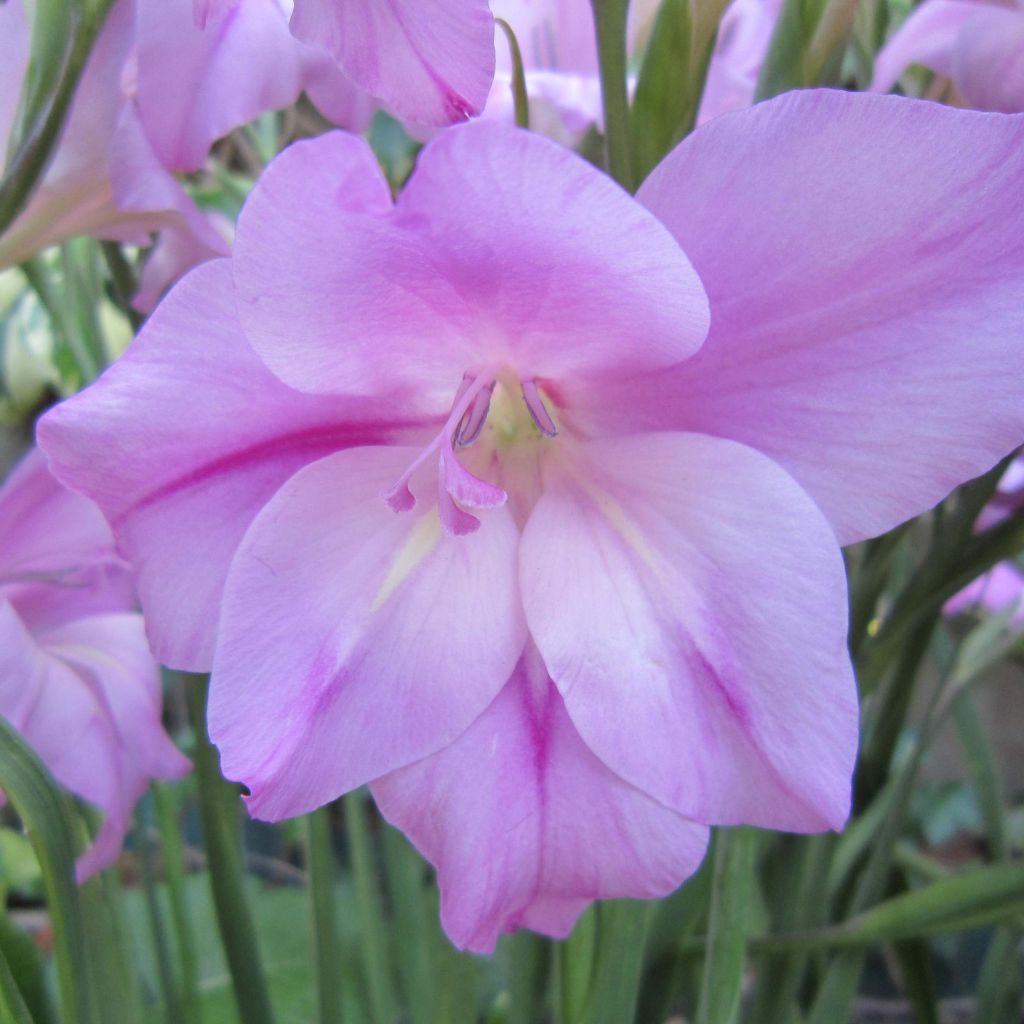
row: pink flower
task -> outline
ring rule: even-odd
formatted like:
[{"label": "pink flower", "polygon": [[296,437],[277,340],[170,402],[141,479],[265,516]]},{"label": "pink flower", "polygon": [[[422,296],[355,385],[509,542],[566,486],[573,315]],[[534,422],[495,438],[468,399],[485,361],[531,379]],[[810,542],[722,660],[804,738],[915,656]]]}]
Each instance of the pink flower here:
[{"label": "pink flower", "polygon": [[951,80],[964,105],[983,110],[1006,112],[1024,112],[1024,8],[1019,4],[990,3],[971,0],[925,0],[907,19],[877,55],[872,88],[878,91],[889,91],[909,64],[920,64]]},{"label": "pink flower", "polygon": [[992,464],[1024,436],[1019,179],[1024,168],[1024,124],[907,100],[822,91],[795,93],[706,125],[671,153],[633,199],[583,160],[537,136],[486,122],[450,130],[429,145],[396,203],[362,141],[339,133],[290,147],[263,174],[240,218],[233,257],[195,270],[162,304],[124,358],[88,391],[47,414],[39,435],[61,478],[101,504],[135,567],[157,656],[177,667],[213,670],[209,723],[228,775],[249,785],[251,812],[271,820],[305,811],[368,781],[382,810],[439,868],[444,926],[457,944],[485,952],[502,932],[522,925],[560,936],[593,898],[662,895],[699,863],[709,823],[747,823],[802,832],[843,826],[857,744],[857,697],[846,647],[846,587],[839,545],[887,530]]},{"label": "pink flower", "polygon": [[[384,103],[401,118],[420,124],[440,126],[460,121],[482,110],[494,73],[493,19],[486,0],[295,0],[290,26],[298,39],[331,52],[343,72],[355,85]],[[197,6],[221,2],[225,0],[196,0]]]},{"label": "pink flower", "polygon": [[946,614],[976,611],[979,607],[995,614],[1010,612],[1009,628],[1014,629],[1024,628],[1024,572],[1016,562],[1009,561],[998,564],[960,591],[945,604]]},{"label": "pink flower", "polygon": [[[175,179],[174,172],[200,170],[214,141],[264,112],[291,105],[305,89],[327,117],[356,130],[366,127],[372,110],[370,101],[345,78],[327,54],[299,43],[288,30],[286,9],[276,0],[246,0],[210,11],[202,27],[195,23],[192,0],[119,0],[110,14],[81,81],[61,143],[37,194],[0,240],[0,268],[18,263],[45,247],[83,233],[145,246],[153,232],[162,232],[161,245],[146,266],[137,306],[150,309],[165,287],[193,265],[228,252],[227,241]],[[23,0],[0,4],[0,59],[12,82],[19,82],[27,65],[29,40]],[[0,139],[6,139],[15,117],[16,86],[0,98]]]},{"label": "pink flower", "polygon": [[781,0],[733,0],[722,17],[709,67],[698,118],[699,125],[724,113],[746,108],[753,103],[757,83],[781,7]]},{"label": "pink flower", "polygon": [[94,504],[64,489],[50,474],[41,455],[34,450],[23,460],[0,489],[0,712],[45,762],[60,783],[104,812],[103,822],[94,842],[77,863],[80,880],[113,863],[119,853],[132,809],[153,778],[176,778],[186,773],[190,765],[171,743],[160,723],[161,697],[159,672],[146,643],[141,616],[135,610],[129,570],[115,552],[110,529]]}]

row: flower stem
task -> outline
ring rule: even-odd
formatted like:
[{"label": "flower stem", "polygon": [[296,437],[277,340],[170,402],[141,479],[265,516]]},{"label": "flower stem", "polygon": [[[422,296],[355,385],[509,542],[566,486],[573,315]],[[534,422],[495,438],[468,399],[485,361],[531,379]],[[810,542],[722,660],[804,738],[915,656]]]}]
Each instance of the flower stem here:
[{"label": "flower stem", "polygon": [[329,809],[325,805],[306,817],[306,840],[312,925],[312,936],[318,1024],[341,1024],[340,952],[335,911],[334,884],[334,854],[331,844]]},{"label": "flower stem", "polygon": [[373,867],[371,846],[361,792],[352,792],[343,797],[346,828],[350,851],[352,871],[362,935],[362,949],[371,1009],[373,1024],[393,1024],[397,1015],[394,1000],[394,985],[380,895]]},{"label": "flower stem", "polygon": [[631,147],[630,115],[627,85],[627,60],[626,33],[628,0],[591,0],[595,22],[602,94],[607,169],[610,175],[631,193],[635,187]]},{"label": "flower stem", "polygon": [[164,858],[164,867],[181,973],[183,1020],[187,1024],[199,1024],[202,1018],[199,987],[199,968],[194,935],[191,926],[185,886],[183,849],[178,824],[174,798],[169,788],[162,783],[154,783],[151,789]]},{"label": "flower stem", "polygon": [[219,770],[217,752],[208,739],[205,722],[207,686],[206,679],[190,677],[186,689],[188,712],[195,735],[194,762],[197,776],[201,823],[209,867],[209,876],[220,933],[231,975],[240,1018],[247,1024],[272,1024],[273,1017],[266,981],[262,968],[253,920],[246,897],[240,853],[234,832],[235,815],[227,813],[226,784]]}]

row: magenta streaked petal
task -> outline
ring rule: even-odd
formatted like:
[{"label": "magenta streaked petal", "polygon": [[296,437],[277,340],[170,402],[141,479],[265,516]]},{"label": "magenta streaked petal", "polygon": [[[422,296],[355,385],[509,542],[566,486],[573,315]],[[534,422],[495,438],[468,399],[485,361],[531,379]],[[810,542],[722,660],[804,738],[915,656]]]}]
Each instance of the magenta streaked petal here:
[{"label": "magenta streaked petal", "polygon": [[451,538],[442,530],[432,498],[435,486],[429,473],[415,479],[412,486],[425,485],[416,509],[397,514],[380,497],[416,454],[415,448],[369,447],[336,453],[302,469],[270,500],[249,529],[234,558],[227,584],[210,694],[209,723],[225,775],[250,787],[249,808],[255,816],[271,820],[303,813],[359,785],[438,750],[454,740],[491,701],[512,672],[527,639],[516,579],[517,529],[507,509],[488,510],[481,528],[471,536]]},{"label": "magenta streaked petal", "polygon": [[39,440],[63,482],[97,502],[113,525],[121,549],[134,565],[152,646],[160,660],[177,668],[209,671],[223,585],[232,556],[254,515],[297,469],[340,448],[388,440],[408,425],[383,418],[395,414],[394,407],[335,399],[318,399],[289,389],[266,369],[249,347],[235,319],[231,269],[227,261],[212,261],[195,270],[167,297],[125,354],[93,387],[52,410],[38,425]]},{"label": "magenta streaked petal", "polygon": [[1024,117],[980,114],[907,99],[821,90],[797,92],[706,124],[676,148],[642,186],[638,198],[668,224],[708,288],[713,315],[709,339],[695,357],[633,393],[602,394],[595,416],[619,410],[634,429],[657,425],[730,437],[762,450],[789,471],[825,511],[843,544],[880,533],[932,506],[958,484],[988,469],[1024,438],[1020,382],[1024,375],[1024,307],[1019,298],[1024,265],[1024,207],[1019,198],[1024,174]]},{"label": "magenta streaked petal", "polygon": [[325,48],[335,56],[346,75],[362,89],[379,99],[400,117],[426,125],[445,125],[460,121],[482,110],[494,72],[493,21],[486,0],[296,0],[290,26],[297,37],[310,44]]},{"label": "magenta streaked petal", "polygon": [[833,532],[813,502],[785,472],[760,453],[733,442],[701,435],[652,434],[593,443],[581,451],[572,472],[548,469],[545,490],[526,527],[521,548],[521,586],[530,631],[585,743],[617,774],[679,813],[710,824],[750,824],[795,831],[841,828],[849,811],[850,779],[857,748],[857,695],[846,645],[846,575]]},{"label": "magenta streaked petal", "polygon": [[490,954],[501,934],[524,926],[563,939],[587,904],[598,898],[649,898],[667,895],[698,867],[705,851],[708,830],[681,817],[614,775],[584,744],[567,714],[560,696],[533,651],[529,652],[491,705],[461,736],[443,750],[374,782],[371,788],[383,815],[406,834],[437,869],[442,895],[442,923],[456,946]]}]

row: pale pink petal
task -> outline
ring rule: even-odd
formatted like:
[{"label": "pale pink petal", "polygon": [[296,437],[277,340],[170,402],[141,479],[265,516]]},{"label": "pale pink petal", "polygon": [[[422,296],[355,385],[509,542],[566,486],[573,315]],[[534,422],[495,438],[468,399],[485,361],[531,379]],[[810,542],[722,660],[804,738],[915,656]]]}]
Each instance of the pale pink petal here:
[{"label": "pale pink petal", "polygon": [[24,0],[8,0],[0,6],[0,62],[7,84],[0,92],[0,139],[5,150],[13,127],[20,98],[21,87],[28,64],[30,41],[30,28],[24,7]]},{"label": "pale pink petal", "polygon": [[794,831],[841,828],[849,812],[850,781],[857,749],[857,694],[846,645],[847,611],[844,567],[834,535],[814,503],[784,471],[754,449],[709,436],[664,433],[622,438],[583,446],[568,470],[547,467],[544,494],[527,524],[521,547],[521,586],[530,631],[585,743],[608,767],[652,797],[692,819],[715,824],[749,824]]},{"label": "pale pink petal", "polygon": [[170,170],[189,171],[202,167],[213,142],[265,112],[291,105],[303,89],[303,52],[289,32],[286,15],[277,0],[249,0],[209,12],[202,29],[196,23],[191,0],[138,0],[136,17],[137,85],[136,97],[143,125],[161,163]]},{"label": "pale pink petal", "polygon": [[459,121],[482,110],[494,71],[493,22],[486,0],[296,0],[290,26],[297,37],[308,43],[326,48],[336,57],[347,76],[362,89],[381,100],[399,116],[422,124],[443,125]]},{"label": "pale pink petal", "polygon": [[308,811],[369,780],[433,752],[453,741],[496,695],[513,670],[527,638],[515,580],[518,531],[507,509],[489,510],[479,532],[455,539],[444,534],[433,502],[422,500],[417,510],[395,515],[380,497],[417,454],[416,448],[378,447],[340,452],[304,468],[282,487],[254,521],[234,558],[226,588],[210,694],[209,725],[225,775],[250,787],[249,810],[257,817],[274,820]]},{"label": "pale pink petal", "polygon": [[530,652],[489,708],[457,740],[439,752],[374,782],[371,788],[384,817],[403,831],[437,868],[442,897],[442,923],[455,945],[480,953],[491,953],[500,934],[525,926],[564,939],[587,903],[600,898],[652,898],[668,894],[697,868],[706,849],[707,828],[687,821],[615,776],[582,742],[534,650]]},{"label": "pale pink petal", "polygon": [[953,73],[953,55],[959,33],[968,20],[975,16],[983,5],[973,0],[927,0],[915,9],[876,56],[871,89],[883,93],[891,88],[911,64],[924,65],[938,74],[949,76]]},{"label": "pale pink petal", "polygon": [[[366,144],[347,136],[331,135],[292,146],[263,175],[240,217],[234,260],[240,318],[256,350],[280,378],[304,390],[373,393],[399,382],[413,382],[424,391],[452,394],[464,370],[511,364],[523,378],[614,376],[673,363],[695,352],[703,340],[708,316],[703,290],[685,255],[661,225],[604,175],[573,154],[541,137],[500,125],[479,123],[445,132],[424,151],[393,212],[387,204],[385,186]],[[338,195],[370,195],[362,210],[342,207]]]},{"label": "pale pink petal", "polygon": [[105,824],[95,846],[78,866],[85,874],[108,865],[116,858],[127,824],[118,777],[119,763],[115,732],[91,688],[73,668],[38,645],[9,603],[0,599],[0,712],[41,758],[57,781],[104,812]]},{"label": "pale pink petal", "polygon": [[813,91],[790,94],[707,124],[674,150],[643,185],[638,197],[670,227],[706,285],[712,309],[710,336],[695,358],[638,386],[596,396],[595,418],[705,432],[739,440],[765,452],[792,473],[825,511],[843,544],[880,533],[933,505],[959,483],[986,470],[1024,438],[1020,382],[1024,375],[1024,305],[1019,288],[1024,270],[1024,207],[1019,198],[1024,175],[1024,118],[984,115],[896,97]]},{"label": "pale pink petal", "polygon": [[952,74],[958,91],[969,106],[983,110],[1013,113],[1024,111],[1024,9],[1017,7],[1006,8],[980,3],[975,14],[962,28],[954,53]]},{"label": "pale pink petal", "polygon": [[90,501],[63,488],[49,472],[42,454],[34,449],[12,471],[0,491],[0,592],[14,607],[21,619],[33,633],[85,616],[134,609],[135,601],[129,571],[115,551],[113,536],[99,509]]},{"label": "pale pink petal", "polygon": [[[159,659],[175,667],[205,672],[210,668],[221,593],[230,560],[249,523],[278,487],[303,465],[348,445],[388,440],[397,424],[378,422],[378,410],[366,403],[314,398],[290,390],[268,372],[248,346],[235,320],[230,264],[216,260],[195,270],[167,297],[125,354],[92,388],[55,408],[39,423],[38,438],[60,479],[97,502],[113,525],[121,548],[134,565],[153,649]],[[407,414],[408,406],[397,403],[391,415]]]}]

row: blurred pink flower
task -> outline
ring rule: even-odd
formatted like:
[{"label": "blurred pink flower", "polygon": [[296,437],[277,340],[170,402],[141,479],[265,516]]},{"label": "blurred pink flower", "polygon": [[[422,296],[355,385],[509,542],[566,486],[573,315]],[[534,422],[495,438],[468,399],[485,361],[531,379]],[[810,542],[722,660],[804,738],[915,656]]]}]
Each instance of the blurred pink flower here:
[{"label": "blurred pink flower", "polygon": [[959,0],[926,0],[915,9],[877,55],[872,89],[883,92],[891,89],[908,65],[919,64],[950,80],[963,104],[980,110],[1012,113],[1024,111],[1024,8],[1021,4]]},{"label": "blurred pink flower", "polygon": [[39,451],[33,451],[17,466],[0,489],[0,712],[45,762],[59,782],[103,812],[103,822],[92,846],[77,862],[80,880],[115,862],[135,804],[153,778],[176,778],[186,773],[190,765],[169,740],[160,723],[161,697],[159,670],[148,649],[141,615],[136,612],[128,567],[116,554],[109,527],[95,504],[65,489],[51,476]]},{"label": "blurred pink flower", "polygon": [[[947,602],[945,610],[949,615],[981,608],[996,614],[1015,607],[1010,623],[1011,628],[1024,627],[1024,569],[1015,561],[1007,561],[999,564],[963,589]],[[1004,473],[996,492],[979,517],[977,526],[981,531],[997,525],[1012,515],[1024,512],[1024,457],[1017,457]]]},{"label": "blurred pink flower", "polygon": [[[603,116],[595,33],[590,0],[492,0],[492,10],[513,28],[522,51],[531,116],[531,128],[566,145],[577,145],[591,127],[602,128]],[[707,76],[697,123],[703,123],[716,115],[752,105],[758,76],[781,5],[781,0],[734,0],[723,16]],[[500,31],[496,33],[497,72],[484,115],[512,123],[515,111],[511,88],[512,65],[507,42]],[[636,0],[630,7],[628,46],[631,57],[636,59],[646,45],[658,7],[657,0]]]},{"label": "blurred pink flower", "polygon": [[[304,89],[327,117],[354,130],[365,127],[372,112],[371,102],[344,77],[327,54],[299,43],[288,31],[285,0],[244,0],[209,12],[202,29],[195,22],[192,0],[119,0],[110,14],[85,71],[55,157],[29,206],[0,238],[0,267],[14,265],[44,248],[82,233],[144,246],[158,230],[162,237],[152,260],[147,263],[136,305],[148,310],[167,286],[193,265],[230,251],[222,230],[197,208],[173,173],[200,170],[214,141],[264,112],[292,104]],[[17,86],[27,65],[29,40],[24,0],[0,3],[0,64],[10,76],[0,104],[0,139],[7,139],[16,113]]]},{"label": "blurred pink flower", "polygon": [[745,108],[753,104],[757,82],[782,5],[781,0],[732,0],[721,21],[709,67],[698,118],[699,125],[721,114]]},{"label": "blurred pink flower", "polygon": [[[838,545],[879,533],[931,506],[957,484],[989,467],[1024,436],[1019,178],[1024,170],[1024,124],[901,99],[821,91],[791,94],[700,128],[665,159],[633,199],[587,163],[538,136],[485,122],[448,131],[428,146],[397,203],[363,142],[338,133],[290,147],[263,174],[241,216],[232,259],[198,268],[171,293],[122,360],[88,391],[46,415],[39,436],[62,478],[101,504],[135,568],[157,655],[176,667],[213,670],[209,723],[228,775],[249,785],[251,812],[271,820],[305,811],[368,781],[382,810],[439,868],[444,926],[457,944],[485,952],[501,932],[523,925],[562,936],[591,899],[667,893],[699,863],[709,823],[747,823],[802,832],[843,826],[857,744],[857,697],[846,647],[846,586]],[[983,194],[963,188],[983,176]]]},{"label": "blurred pink flower", "polygon": [[[294,0],[291,29],[299,39],[332,53],[344,73],[354,84],[380,101],[401,118],[418,124],[438,126],[458,122],[482,110],[494,73],[493,19],[486,0]],[[211,0],[196,0],[198,6]]]}]

